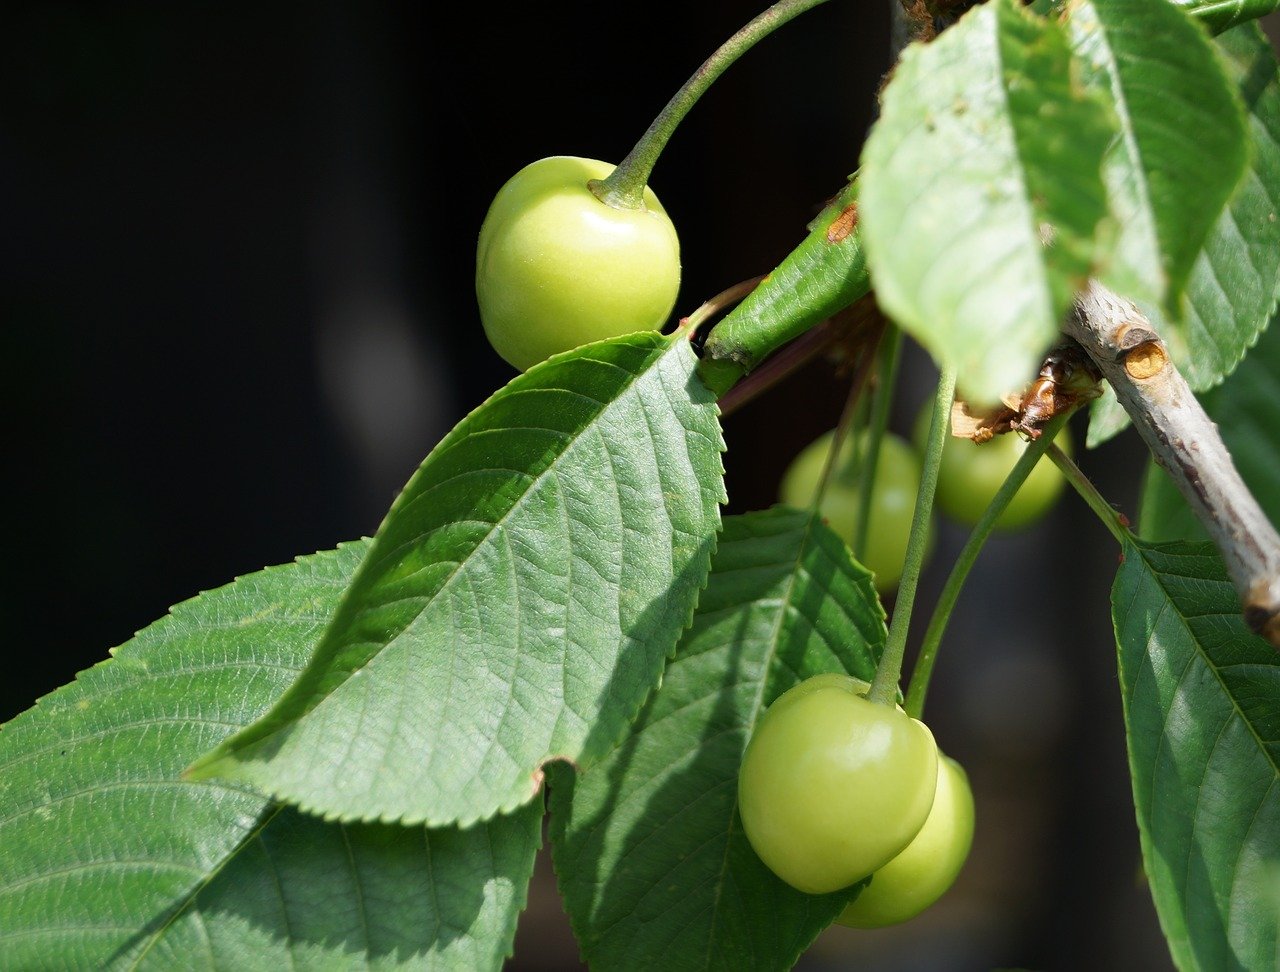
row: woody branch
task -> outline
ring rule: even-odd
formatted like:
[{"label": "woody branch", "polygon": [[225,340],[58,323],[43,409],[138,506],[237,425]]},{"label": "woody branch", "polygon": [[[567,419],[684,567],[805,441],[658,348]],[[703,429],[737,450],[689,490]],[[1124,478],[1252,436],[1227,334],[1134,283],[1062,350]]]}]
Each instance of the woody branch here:
[{"label": "woody branch", "polygon": [[1158,463],[1169,473],[1222,554],[1229,573],[1241,597],[1244,618],[1252,629],[1280,648],[1280,537],[1239,475],[1216,428],[1169,357],[1165,345],[1136,306],[1094,282],[1078,299],[1065,329],[1083,347],[1107,379]]}]

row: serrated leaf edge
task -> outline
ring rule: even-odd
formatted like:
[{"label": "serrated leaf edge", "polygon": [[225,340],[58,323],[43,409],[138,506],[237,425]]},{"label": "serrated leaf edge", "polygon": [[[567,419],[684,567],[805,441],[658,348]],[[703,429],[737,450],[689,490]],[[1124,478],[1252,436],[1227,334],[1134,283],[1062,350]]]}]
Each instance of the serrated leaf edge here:
[{"label": "serrated leaf edge", "polygon": [[[799,514],[806,516],[804,537],[798,545],[793,568],[790,572],[786,595],[782,598],[770,644],[775,645],[786,618],[786,607],[790,602],[803,554],[808,546],[815,524],[822,524],[822,517],[816,508],[802,509],[778,503],[766,509],[739,515],[774,518]],[[750,722],[744,725],[749,738],[762,713],[764,692],[769,680],[769,672],[776,656],[776,648],[772,648],[762,664],[762,674]],[[878,609],[875,613],[882,629],[887,615],[872,583],[873,574],[853,557],[847,545],[841,540],[841,546],[848,555],[856,576],[866,581],[871,593],[871,603]],[[565,908],[579,951],[579,957],[584,964],[590,964],[585,944],[586,935],[580,919]],[[552,838],[549,842],[553,868],[562,900],[566,899],[559,842]],[[716,889],[716,907],[724,886],[724,877],[728,864],[728,841],[721,867]],[[714,922],[708,939],[706,953],[701,967],[705,969],[712,967],[709,960],[715,945]],[[792,965],[812,942],[812,938],[809,942],[797,942],[788,966]],[[732,824],[737,814],[736,800],[725,832],[731,836],[734,831]],[[631,734],[629,728],[617,742],[614,749],[623,744]],[[674,658],[683,639],[683,633],[669,659]],[[702,590],[706,590],[712,571],[708,571]],[[696,611],[696,605],[685,628],[686,633]],[[554,817],[551,805],[548,801],[548,814]],[[631,721],[632,726],[640,710],[638,708]],[[878,647],[882,652],[884,644],[882,640]],[[652,699],[652,692],[646,704]]]},{"label": "serrated leaf edge", "polygon": [[[293,800],[273,787],[265,787],[238,771],[241,765],[234,754],[242,750],[226,748],[243,730],[238,731],[191,764],[182,774],[182,779],[189,782],[220,778],[250,786],[256,791],[329,823],[372,823],[433,828],[452,826],[464,829],[514,812],[540,796],[545,790],[545,767],[548,762],[565,761],[585,769],[606,756],[625,740],[635,719],[661,685],[662,671],[656,680],[633,709],[612,744],[593,756],[569,758],[566,754],[548,754],[531,770],[532,790],[523,797],[503,802],[490,812],[470,816],[439,818],[396,813],[364,815],[325,810],[309,800]],[[724,482],[724,462],[720,459],[716,501],[716,529],[704,553],[695,562],[701,569],[702,581],[690,603],[682,626],[665,658],[668,663],[674,656],[684,632],[692,622],[700,595],[706,586],[721,524],[719,510],[728,500]],[[633,339],[645,339],[659,359],[688,338],[685,330],[678,330],[667,336],[642,332],[595,342],[554,356],[528,370],[525,374],[541,371],[556,363],[583,356],[592,347]],[[419,466],[419,470],[436,454],[451,444],[459,427],[512,387],[507,384],[474,409],[435,446]],[[719,426],[720,406],[713,400],[706,403],[714,409],[718,434],[718,451],[722,458],[727,446]],[[280,728],[251,741],[242,748],[254,746],[305,717],[315,706]],[[356,584],[367,560],[363,560],[353,575],[348,590]],[[404,494],[402,490],[387,516],[391,517]],[[546,474],[545,470],[531,482],[524,495]],[[283,697],[258,720],[266,718],[283,701]],[[629,389],[643,375],[635,374],[625,388]],[[693,368],[688,380],[702,381]],[[334,615],[341,611],[347,597],[345,593]],[[606,405],[617,402],[619,395]]]}]

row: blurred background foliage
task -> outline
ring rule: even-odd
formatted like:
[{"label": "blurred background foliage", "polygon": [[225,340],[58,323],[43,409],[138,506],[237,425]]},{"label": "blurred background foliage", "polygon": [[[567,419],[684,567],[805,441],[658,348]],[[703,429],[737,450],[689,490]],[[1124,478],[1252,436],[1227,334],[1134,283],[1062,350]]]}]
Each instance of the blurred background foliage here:
[{"label": "blurred background foliage", "polygon": [[[508,6],[319,1],[308,4],[57,2],[7,3],[0,15],[0,307],[9,477],[18,487],[3,522],[7,548],[0,602],[11,672],[0,684],[0,721],[18,713],[181,600],[257,568],[373,532],[395,493],[442,434],[514,373],[484,342],[471,289],[476,233],[494,191],[523,164],[551,153],[619,159],[678,85],[715,46],[765,4],[721,1],[665,6],[573,2]],[[929,720],[941,745],[969,769],[979,809],[975,851],[956,888],[926,916],[896,930],[830,930],[801,962],[809,970],[1161,969],[1170,964],[1143,881],[1129,788],[1107,601],[1117,550],[1081,503],[1069,496],[1044,524],[989,544],[955,615],[931,694]],[[732,68],[678,131],[651,182],[683,236],[682,314],[731,283],[768,271],[802,237],[806,223],[854,168],[888,58],[888,6],[844,0],[806,14]],[[770,505],[787,461],[835,422],[846,391],[831,364],[819,361],[726,421],[730,513]],[[555,970],[579,967],[547,861],[541,860],[511,969]],[[1081,460],[1108,497],[1133,517],[1143,456],[1132,431]],[[911,348],[892,425],[905,435],[932,385],[932,365]],[[965,533],[945,522],[920,597],[928,608]]]}]

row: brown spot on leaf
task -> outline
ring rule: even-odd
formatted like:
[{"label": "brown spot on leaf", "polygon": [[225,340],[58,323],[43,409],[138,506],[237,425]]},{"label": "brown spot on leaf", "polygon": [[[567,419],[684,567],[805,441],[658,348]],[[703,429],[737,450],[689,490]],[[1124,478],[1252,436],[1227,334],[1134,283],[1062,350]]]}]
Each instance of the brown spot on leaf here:
[{"label": "brown spot on leaf", "polygon": [[839,243],[846,239],[857,226],[858,218],[857,203],[851,203],[841,211],[828,227],[826,235],[826,239],[829,244]]}]

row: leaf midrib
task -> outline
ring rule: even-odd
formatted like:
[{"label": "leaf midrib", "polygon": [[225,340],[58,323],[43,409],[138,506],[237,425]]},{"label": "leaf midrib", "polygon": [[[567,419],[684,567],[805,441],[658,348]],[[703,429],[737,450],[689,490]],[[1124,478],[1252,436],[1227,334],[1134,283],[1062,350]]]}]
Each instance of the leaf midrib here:
[{"label": "leaf midrib", "polygon": [[[530,479],[525,489],[515,498],[502,516],[491,523],[486,533],[475,542],[464,559],[459,561],[431,595],[422,595],[426,601],[403,625],[395,635],[386,641],[359,666],[349,671],[321,697],[295,717],[282,720],[268,732],[250,738],[228,750],[222,758],[233,757],[308,715],[330,698],[357,673],[369,665],[409,630],[420,617],[450,591],[481,550],[487,546],[529,499],[532,493],[549,478],[558,474],[558,467],[570,456],[575,454],[579,444],[585,441],[587,432],[598,427],[603,418],[633,398],[638,383],[680,343],[669,337],[645,350],[647,357],[642,367],[629,373],[629,377],[612,400],[599,403],[602,407],[572,438],[568,445],[549,462],[546,467]],[[365,556],[335,616],[336,621],[361,581],[359,573],[385,561],[390,552],[382,557]],[[317,648],[317,652],[334,644],[336,637],[326,632]],[[627,369],[615,362],[591,359],[593,363],[611,367],[626,373]],[[420,542],[420,536],[396,546],[393,551]],[[289,701],[288,693],[274,709],[281,710]],[[537,388],[526,391],[559,391],[554,388]],[[270,711],[262,718],[269,719],[273,716]],[[344,632],[349,626],[349,622],[343,625]],[[492,430],[482,429],[473,434]],[[449,821],[431,821],[435,823],[445,823]],[[420,497],[414,496],[410,503]]]},{"label": "leaf midrib", "polygon": [[284,808],[284,804],[276,804],[272,810],[268,802],[269,811],[252,831],[246,833],[243,838],[192,890],[161,927],[156,930],[143,947],[129,967],[130,972],[136,972],[152,949],[167,933],[170,928],[187,912],[198,897],[216,878],[252,842],[259,839],[266,828],[280,813]]},{"label": "leaf midrib", "polygon": [[[1188,616],[1184,615],[1163,579],[1165,575],[1146,555],[1149,548],[1146,544],[1138,544],[1144,563],[1155,578],[1167,602],[1176,615],[1205,665],[1212,673],[1221,693],[1227,698],[1234,713],[1247,728],[1272,771],[1274,777],[1280,780],[1280,765],[1270,752],[1255,726],[1238,704],[1233,694],[1229,689],[1217,665],[1210,658],[1190,626]],[[1217,617],[1228,616],[1219,611],[1194,617]],[[1172,553],[1165,553],[1169,556],[1183,557],[1188,555]]]},{"label": "leaf midrib", "polygon": [[[1111,41],[1114,28],[1105,23],[1097,5],[1089,2],[1099,27],[1098,42],[1106,55],[1106,68],[1110,76],[1113,105],[1118,119],[1121,136],[1128,154],[1133,163],[1134,178],[1132,182],[1139,190],[1141,210],[1148,214],[1153,234],[1159,239],[1158,223],[1151,200],[1151,192],[1143,157],[1136,139],[1136,133],[1120,66],[1120,60]],[[1164,269],[1161,265],[1158,270],[1163,274]]]}]

